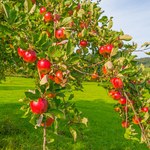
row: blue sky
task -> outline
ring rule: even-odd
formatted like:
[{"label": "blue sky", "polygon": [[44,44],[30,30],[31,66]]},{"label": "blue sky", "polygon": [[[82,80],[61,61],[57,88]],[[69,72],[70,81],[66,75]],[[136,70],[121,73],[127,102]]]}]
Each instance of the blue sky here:
[{"label": "blue sky", "polygon": [[[137,43],[140,47],[144,42],[150,42],[150,0],[103,0],[100,2],[100,6],[105,12],[103,13],[109,17],[113,16],[114,18],[113,17],[114,24],[113,29],[118,30],[122,29],[126,35],[127,33],[133,37],[133,41]],[[143,54],[145,53],[138,53],[140,52],[136,53],[138,56],[139,57],[147,57],[148,55]]]}]

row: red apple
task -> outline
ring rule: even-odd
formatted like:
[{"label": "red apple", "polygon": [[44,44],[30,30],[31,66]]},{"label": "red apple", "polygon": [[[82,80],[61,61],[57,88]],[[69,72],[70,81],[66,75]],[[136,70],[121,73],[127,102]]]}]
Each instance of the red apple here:
[{"label": "red apple", "polygon": [[118,111],[119,113],[120,109],[119,107],[115,107],[114,109],[117,113]]},{"label": "red apple", "polygon": [[62,28],[59,29],[55,31],[55,36],[57,39],[61,39],[65,37],[64,29]]},{"label": "red apple", "polygon": [[23,56],[23,60],[29,63],[31,63],[35,62],[37,58],[36,53],[34,50],[28,50],[27,52],[26,50]]},{"label": "red apple", "polygon": [[109,54],[113,51],[111,50],[115,47],[111,44],[109,44],[105,46],[105,52]]},{"label": "red apple", "polygon": [[81,29],[86,28],[88,27],[88,26],[86,22],[80,22],[80,28],[83,28]]},{"label": "red apple", "polygon": [[54,76],[53,75],[49,75],[48,78],[53,81],[54,81]]},{"label": "red apple", "polygon": [[125,121],[122,121],[122,127],[124,128],[128,128],[129,127],[129,123]]},{"label": "red apple", "polygon": [[107,75],[105,74],[107,74],[107,70],[105,66],[103,66],[102,69],[103,74]]},{"label": "red apple", "polygon": [[113,78],[109,81],[112,83],[112,84],[114,88],[118,88],[119,89],[123,88],[123,83],[121,79],[119,78],[115,78],[117,77]]},{"label": "red apple", "polygon": [[41,7],[40,10],[40,14],[44,14],[46,12],[46,8],[45,7]]},{"label": "red apple", "polygon": [[114,90],[110,90],[108,94],[109,96],[113,96],[116,91]]},{"label": "red apple", "polygon": [[74,26],[74,22],[73,21],[69,23],[69,26],[72,27]]},{"label": "red apple", "polygon": [[69,10],[68,13],[71,17],[73,14],[73,10]]},{"label": "red apple", "polygon": [[31,101],[30,104],[31,111],[35,114],[41,114],[47,111],[48,107],[48,101],[42,98],[39,98],[38,101]]},{"label": "red apple", "polygon": [[19,47],[18,50],[18,55],[21,57],[23,57],[25,52],[25,50],[24,50]]},{"label": "red apple", "polygon": [[113,99],[118,100],[122,97],[122,96],[121,92],[117,91],[111,91],[110,90],[109,95],[111,95]]},{"label": "red apple", "polygon": [[123,111],[128,112],[128,107],[126,106],[124,106],[122,107]]},{"label": "red apple", "polygon": [[36,2],[36,0],[31,0],[34,5]]},{"label": "red apple", "polygon": [[86,47],[88,44],[89,43],[85,40],[81,40],[80,43],[81,48],[82,47]]},{"label": "red apple", "polygon": [[58,70],[55,75],[56,75],[57,78],[61,80],[63,80],[63,74],[61,70]]},{"label": "red apple", "polygon": [[54,16],[54,20],[55,22],[60,20],[61,16],[59,14],[55,14]]},{"label": "red apple", "polygon": [[142,119],[138,117],[134,116],[132,119],[133,123],[135,124],[139,124],[140,123]]},{"label": "red apple", "polygon": [[62,80],[55,76],[54,78],[54,82],[57,84],[61,84],[62,82]]},{"label": "red apple", "polygon": [[127,101],[125,97],[123,97],[119,99],[119,103],[123,105],[126,104]]},{"label": "red apple", "polygon": [[143,112],[148,112],[149,110],[149,108],[147,107],[142,107],[141,110]]},{"label": "red apple", "polygon": [[91,77],[93,79],[97,79],[99,77],[98,73],[93,73]]},{"label": "red apple", "polygon": [[46,22],[54,21],[53,20],[53,16],[51,12],[47,12],[44,16],[45,23]]},{"label": "red apple", "polygon": [[76,10],[78,10],[82,7],[81,6],[79,3],[76,8]]},{"label": "red apple", "polygon": [[105,46],[101,46],[99,49],[99,54],[104,54],[106,51],[106,47]]},{"label": "red apple", "polygon": [[51,93],[47,94],[48,99],[49,98],[53,98],[56,97],[56,94],[54,93]]},{"label": "red apple", "polygon": [[49,60],[45,59],[42,59],[38,61],[37,66],[38,70],[43,73],[45,74],[49,72],[51,67],[51,64]]},{"label": "red apple", "polygon": [[[46,127],[48,127],[52,125],[54,121],[54,118],[49,117],[46,121]],[[44,123],[40,123],[42,124],[40,125],[44,127]]]}]

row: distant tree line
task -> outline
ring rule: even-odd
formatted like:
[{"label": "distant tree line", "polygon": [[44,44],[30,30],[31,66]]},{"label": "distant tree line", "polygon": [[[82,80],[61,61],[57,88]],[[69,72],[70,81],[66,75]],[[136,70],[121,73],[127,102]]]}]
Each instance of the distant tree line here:
[{"label": "distant tree line", "polygon": [[150,57],[146,57],[144,58],[140,58],[136,60],[139,62],[140,65],[142,63],[144,66],[150,68]]}]

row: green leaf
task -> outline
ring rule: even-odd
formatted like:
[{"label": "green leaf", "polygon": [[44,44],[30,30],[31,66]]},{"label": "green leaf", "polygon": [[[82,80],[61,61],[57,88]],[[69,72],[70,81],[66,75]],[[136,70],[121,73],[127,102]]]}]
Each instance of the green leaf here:
[{"label": "green leaf", "polygon": [[132,68],[126,68],[128,69],[123,69],[123,70],[119,72],[122,74],[134,74],[135,70]]},{"label": "green leaf", "polygon": [[109,55],[113,56],[117,54],[118,50],[118,48],[113,48],[111,54]]},{"label": "green leaf", "polygon": [[82,37],[86,36],[87,34],[87,29],[85,28],[80,32],[82,33]]},{"label": "green leaf", "polygon": [[37,89],[34,91],[30,91],[32,90],[25,92],[26,97],[34,100],[34,99],[38,99],[40,97],[40,93]]},{"label": "green leaf", "polygon": [[72,56],[69,61],[71,62],[69,63],[75,64],[79,62],[80,60],[78,56]]},{"label": "green leaf", "polygon": [[35,125],[37,118],[38,117],[34,114],[33,113],[29,122],[34,125]]},{"label": "green leaf", "polygon": [[71,126],[69,129],[72,136],[73,136],[74,142],[76,142],[77,137],[77,133]]},{"label": "green leaf", "polygon": [[47,138],[47,143],[53,143],[55,140],[52,138],[48,139]]},{"label": "green leaf", "polygon": [[83,119],[82,117],[81,123],[85,124],[86,128],[87,127],[88,119],[84,117]]},{"label": "green leaf", "polygon": [[126,34],[124,35],[119,36],[120,41],[121,40],[128,41],[132,40],[132,36]]},{"label": "green leaf", "polygon": [[73,53],[74,47],[72,47],[72,43],[70,39],[67,44],[67,48],[66,52],[67,50],[67,55],[71,55]]},{"label": "green leaf", "polygon": [[108,25],[108,29],[111,29],[113,25],[112,17],[109,21]]},{"label": "green leaf", "polygon": [[29,13],[29,14],[33,14],[35,12],[36,8],[36,4],[34,4],[31,9]]},{"label": "green leaf", "polygon": [[48,113],[44,113],[48,116],[52,116],[53,115],[57,117],[57,118],[64,119],[64,113],[60,110],[56,109],[52,109],[48,111],[50,112]]},{"label": "green leaf", "polygon": [[48,83],[48,79],[47,75],[43,75],[45,76],[41,79],[40,84],[40,85],[44,85],[44,84]]},{"label": "green leaf", "polygon": [[68,99],[68,100],[72,100],[74,98],[74,94],[70,94],[69,98]]},{"label": "green leaf", "polygon": [[82,15],[86,14],[85,13],[84,9],[81,9],[79,10],[77,16],[78,14],[78,17],[82,18]]},{"label": "green leaf", "polygon": [[24,9],[25,13],[29,12],[31,10],[32,6],[32,1],[30,0],[25,0],[24,3]]},{"label": "green leaf", "polygon": [[41,33],[39,37],[38,41],[36,41],[36,43],[39,47],[44,44],[47,40],[47,35],[42,33]]},{"label": "green leaf", "polygon": [[59,93],[56,95],[62,98],[66,97],[65,96],[65,94],[63,93]]},{"label": "green leaf", "polygon": [[49,48],[48,51],[50,52],[48,52],[50,57],[54,58],[58,57],[58,58],[64,55],[64,51],[61,49],[57,49],[57,47],[53,46]]},{"label": "green leaf", "polygon": [[106,16],[104,16],[98,21],[101,22],[104,24],[108,21],[108,17]]},{"label": "green leaf", "polygon": [[6,34],[11,34],[12,32],[12,30],[6,26],[4,25],[0,25],[0,32],[4,32]]},{"label": "green leaf", "polygon": [[15,10],[11,10],[9,13],[8,23],[9,22],[11,24],[13,24],[15,21],[17,17],[17,12]]},{"label": "green leaf", "polygon": [[150,46],[150,42],[145,42],[144,45],[143,43],[141,47],[146,47]]},{"label": "green leaf", "polygon": [[150,52],[145,52],[145,54],[150,55]]},{"label": "green leaf", "polygon": [[28,0],[25,0],[24,3],[24,11],[27,13],[29,11]]},{"label": "green leaf", "polygon": [[23,116],[21,117],[23,118],[27,118],[27,114],[28,115],[30,111],[30,107],[28,108],[27,109]]},{"label": "green leaf", "polygon": [[142,122],[146,122],[149,118],[150,117],[149,112],[146,112],[142,120]]},{"label": "green leaf", "polygon": [[70,23],[71,21],[72,23],[72,17],[67,17],[65,18],[64,18],[60,24],[60,25],[57,26],[64,26]]},{"label": "green leaf", "polygon": [[126,129],[124,136],[125,138],[131,140],[138,141],[140,140],[136,137],[134,136],[138,134],[136,132],[135,134],[135,129],[132,128],[132,126],[130,126],[127,128]]}]

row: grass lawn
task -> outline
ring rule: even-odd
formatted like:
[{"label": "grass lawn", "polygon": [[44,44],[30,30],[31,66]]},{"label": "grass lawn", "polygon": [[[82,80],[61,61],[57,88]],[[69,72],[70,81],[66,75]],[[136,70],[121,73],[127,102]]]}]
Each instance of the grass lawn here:
[{"label": "grass lawn", "polygon": [[[147,150],[146,146],[142,144],[135,142],[134,143],[123,138],[124,130],[121,126],[121,121],[117,113],[114,112],[113,107],[115,101],[107,96],[107,91],[101,87],[99,87],[94,83],[90,82],[90,83],[85,82],[84,87],[85,87],[84,92],[75,92],[75,96],[74,100],[77,106],[89,120],[88,128],[84,128],[83,135],[79,135],[76,143],[74,143],[70,134],[66,132],[66,136],[62,135],[55,136],[55,142],[48,144],[49,150]],[[36,130],[34,128],[28,121],[30,120],[21,118],[22,112],[19,110],[21,105],[18,101],[20,98],[24,97],[24,92],[25,90],[34,88],[34,79],[18,78],[7,78],[7,81],[0,84],[0,145],[0,149],[3,150],[42,150],[42,129],[40,128]],[[48,131],[48,141],[51,136],[52,132]]]}]

